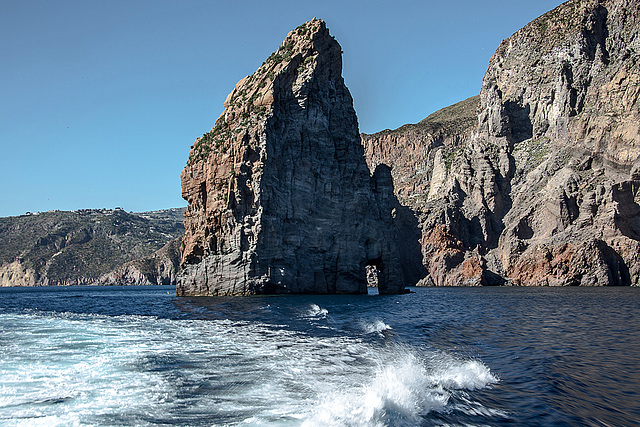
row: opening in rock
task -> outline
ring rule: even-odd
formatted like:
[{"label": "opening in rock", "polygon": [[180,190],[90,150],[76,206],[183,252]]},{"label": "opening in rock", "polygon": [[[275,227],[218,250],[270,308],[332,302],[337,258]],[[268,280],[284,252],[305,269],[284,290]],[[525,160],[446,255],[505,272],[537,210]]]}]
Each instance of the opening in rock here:
[{"label": "opening in rock", "polygon": [[379,260],[372,260],[367,264],[365,268],[366,274],[366,279],[368,288],[374,287],[378,287],[380,282],[380,275]]},{"label": "opening in rock", "polygon": [[370,287],[378,287],[379,278],[379,274],[380,272],[376,266],[374,265],[367,265],[366,268],[366,272],[367,286]]}]

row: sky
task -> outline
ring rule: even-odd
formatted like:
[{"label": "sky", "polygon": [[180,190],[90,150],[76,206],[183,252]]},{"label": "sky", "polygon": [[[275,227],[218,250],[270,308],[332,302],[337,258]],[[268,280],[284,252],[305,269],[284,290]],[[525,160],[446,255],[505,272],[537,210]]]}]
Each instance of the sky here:
[{"label": "sky", "polygon": [[288,1],[241,0],[229,1],[177,0],[75,0],[3,1],[0,12],[0,216],[15,216],[30,212],[118,207],[137,212],[187,206],[181,195],[179,176],[195,138],[208,131],[223,110],[223,102],[238,80],[254,72],[294,27],[315,17],[325,20],[330,31],[343,48],[343,78],[353,97],[361,132],[372,133],[419,121],[441,108],[478,94],[490,58],[500,42],[540,15],[560,5],[560,0],[487,0],[452,0]]}]

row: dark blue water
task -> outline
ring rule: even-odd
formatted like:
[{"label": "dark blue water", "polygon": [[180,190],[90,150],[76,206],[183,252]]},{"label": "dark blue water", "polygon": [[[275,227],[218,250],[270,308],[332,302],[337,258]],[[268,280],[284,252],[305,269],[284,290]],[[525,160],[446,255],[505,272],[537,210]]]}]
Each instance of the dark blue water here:
[{"label": "dark blue water", "polygon": [[415,293],[398,296],[286,296],[215,298],[176,298],[172,287],[133,287],[0,288],[0,424],[81,425],[456,425],[638,425],[640,418],[640,288],[414,288]]}]

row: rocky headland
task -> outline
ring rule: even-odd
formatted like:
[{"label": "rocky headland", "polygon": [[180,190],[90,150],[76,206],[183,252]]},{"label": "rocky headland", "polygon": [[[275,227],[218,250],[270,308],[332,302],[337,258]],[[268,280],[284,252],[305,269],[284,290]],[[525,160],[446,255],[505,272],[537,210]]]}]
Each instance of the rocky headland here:
[{"label": "rocky headland", "polygon": [[364,293],[368,282],[378,282],[382,293],[402,292],[405,284],[448,286],[471,285],[582,286],[633,285],[640,283],[640,35],[640,4],[621,0],[570,0],[537,19],[501,43],[489,63],[480,94],[431,115],[419,123],[360,137],[351,98],[342,80],[340,47],[319,19],[296,28],[254,74],[240,81],[225,102],[225,110],[211,131],[196,140],[182,175],[183,197],[190,203],[185,218],[186,233],[177,295],[205,295],[269,293]]},{"label": "rocky headland", "polygon": [[132,214],[119,209],[45,213],[0,219],[0,286],[27,286],[101,284],[176,284],[177,295],[241,295],[267,293],[367,293],[367,286],[378,285],[381,293],[403,293],[406,285],[451,286],[470,285],[581,286],[640,285],[640,2],[617,0],[570,0],[535,20],[501,43],[489,62],[479,95],[438,111],[417,124],[360,136],[352,98],[342,79],[342,50],[321,20],[314,19],[293,30],[255,73],[239,81],[224,103],[225,108],[212,129],[196,139],[181,177],[183,196],[189,203],[188,209]]},{"label": "rocky headland", "polygon": [[424,285],[553,285],[638,285],[640,281],[640,108],[640,4],[636,1],[571,0],[540,17],[500,44],[485,74],[480,95],[436,113],[418,124],[362,137],[368,164],[372,170],[384,163],[392,168],[395,192],[401,204],[409,208],[418,225],[422,264],[425,273],[418,283]]},{"label": "rocky headland", "polygon": [[355,294],[367,292],[368,277],[377,283],[381,293],[401,293],[405,285],[393,220],[396,200],[389,168],[381,164],[371,175],[366,164],[351,96],[343,81],[341,47],[329,33],[323,21],[315,19],[290,32],[281,45],[254,74],[241,80],[224,103],[225,109],[211,130],[195,141],[181,175],[183,196],[189,203],[185,218],[186,231],[177,295],[239,295],[269,293],[300,293]]},{"label": "rocky headland", "polygon": [[20,216],[0,218],[0,286],[58,286],[81,285],[130,285],[175,284],[180,262],[180,247],[181,237],[184,232],[183,222],[184,208],[138,213],[131,213],[118,209],[87,209],[75,211],[57,211],[37,213]]}]

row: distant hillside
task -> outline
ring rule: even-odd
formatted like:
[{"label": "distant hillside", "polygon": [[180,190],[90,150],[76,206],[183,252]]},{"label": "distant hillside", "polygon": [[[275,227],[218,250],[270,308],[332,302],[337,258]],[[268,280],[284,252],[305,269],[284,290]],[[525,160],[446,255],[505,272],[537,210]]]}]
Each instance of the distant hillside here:
[{"label": "distant hillside", "polygon": [[462,133],[470,128],[474,128],[477,124],[477,116],[480,105],[480,96],[477,95],[452,105],[438,110],[419,122],[414,124],[406,124],[397,129],[393,130],[387,129],[371,135],[363,134],[363,138],[367,139],[389,135],[405,136],[413,131],[418,132],[425,136],[429,135],[433,137],[452,135]]},{"label": "distant hillside", "polygon": [[[52,211],[13,217],[0,218],[0,286],[36,286],[98,284],[102,283],[123,284],[175,283],[175,271],[178,265],[171,267],[172,261],[179,262],[179,240],[184,232],[183,220],[184,208],[138,213],[130,213],[118,208],[113,210]],[[137,265],[145,267],[138,274],[131,273],[134,268],[130,265],[128,275],[118,274],[117,269],[137,259]],[[161,256],[155,253],[161,250]]]}]

